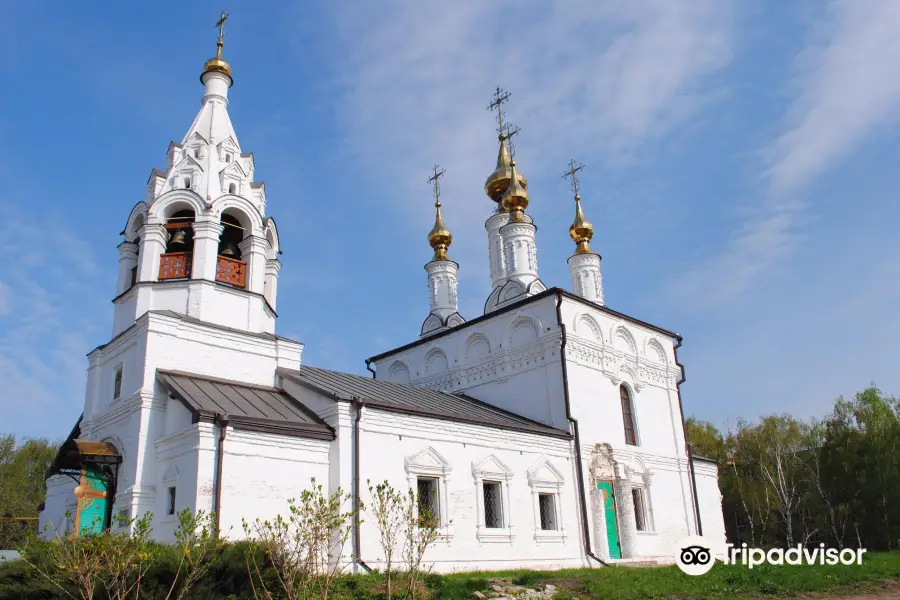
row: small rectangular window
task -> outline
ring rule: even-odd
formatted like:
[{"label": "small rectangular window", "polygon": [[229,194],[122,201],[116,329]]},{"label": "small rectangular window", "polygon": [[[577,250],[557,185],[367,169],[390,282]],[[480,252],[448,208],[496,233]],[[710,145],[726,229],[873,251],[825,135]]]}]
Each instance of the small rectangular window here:
[{"label": "small rectangular window", "polygon": [[176,487],[172,486],[167,488],[167,501],[168,499],[167,508],[167,515],[174,515],[175,513],[176,491]]},{"label": "small rectangular window", "polygon": [[646,509],[644,501],[643,490],[640,488],[632,488],[632,494],[635,516],[636,529],[639,531],[646,531],[647,529]]},{"label": "small rectangular window", "polygon": [[542,493],[538,495],[541,530],[558,530],[556,514],[554,494],[548,493]]},{"label": "small rectangular window", "polygon": [[119,399],[121,393],[123,370],[123,365],[119,364],[115,369],[114,382],[113,399],[115,400]]},{"label": "small rectangular window", "polygon": [[232,161],[232,154],[230,153],[226,153],[225,158],[226,163],[231,163]]},{"label": "small rectangular window", "polygon": [[137,271],[138,267],[136,266],[131,268],[130,275],[130,282],[129,289],[135,285],[137,281]]},{"label": "small rectangular window", "polygon": [[118,527],[122,528],[127,527],[130,523],[130,507],[126,507],[119,510],[116,518]]},{"label": "small rectangular window", "polygon": [[501,484],[498,482],[483,482],[483,491],[485,522],[485,527],[490,528],[503,528],[503,517],[501,497]]},{"label": "small rectangular window", "polygon": [[424,524],[427,520],[433,520],[438,521],[440,517],[440,512],[438,494],[438,479],[434,478],[420,477],[417,480],[417,504],[420,525]]}]

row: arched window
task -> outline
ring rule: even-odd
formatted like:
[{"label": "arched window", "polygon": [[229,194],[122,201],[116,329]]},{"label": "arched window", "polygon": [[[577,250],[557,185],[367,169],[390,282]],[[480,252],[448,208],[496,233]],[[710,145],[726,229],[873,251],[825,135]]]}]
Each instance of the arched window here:
[{"label": "arched window", "polygon": [[626,444],[633,445],[637,445],[636,433],[633,412],[633,403],[628,389],[624,384],[620,386],[620,395]]},{"label": "arched window", "polygon": [[228,190],[229,194],[235,194],[236,192],[236,185],[235,183],[231,183],[229,184],[229,188]]},{"label": "arched window", "polygon": [[194,244],[192,223],[195,219],[194,210],[186,209],[177,212],[167,219],[165,226],[168,233],[168,239],[164,253],[160,258],[159,280],[180,279],[191,278],[192,254]]},{"label": "arched window", "polygon": [[169,233],[169,237],[166,248],[166,253],[179,252],[192,252],[193,248],[193,229],[191,225],[195,219],[195,215],[192,209],[179,210],[167,219],[166,228]]},{"label": "arched window", "polygon": [[239,245],[243,239],[244,235],[244,229],[236,217],[226,212],[221,216],[221,222],[223,229],[220,239],[218,254],[236,260],[240,260],[242,255]]},{"label": "arched window", "polygon": [[184,185],[185,189],[191,189],[191,180],[189,177],[185,177],[184,180]]}]

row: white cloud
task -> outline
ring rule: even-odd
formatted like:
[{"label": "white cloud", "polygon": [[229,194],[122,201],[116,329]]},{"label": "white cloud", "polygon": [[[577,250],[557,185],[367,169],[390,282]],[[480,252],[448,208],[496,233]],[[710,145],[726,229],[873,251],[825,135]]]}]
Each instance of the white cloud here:
[{"label": "white cloud", "polygon": [[[40,219],[20,203],[0,203],[0,211],[9,216],[0,225],[0,251],[6,258],[7,268],[0,283],[0,381],[4,381],[4,397],[11,401],[0,403],[0,423],[7,423],[6,428],[33,435],[44,435],[51,429],[71,427],[67,419],[76,417],[82,405],[87,362],[84,354],[89,348],[89,338],[97,338],[97,320],[109,316],[107,310],[99,313],[90,310],[90,306],[103,306],[101,298],[107,278],[102,277],[89,246],[76,231],[62,220],[44,211]],[[48,240],[45,244],[20,244],[21,239]],[[15,308],[4,312],[4,306]]]},{"label": "white cloud", "polygon": [[536,2],[378,3],[358,10],[335,13],[336,37],[331,41],[341,88],[337,110],[348,150],[357,155],[369,177],[378,178],[379,187],[393,190],[392,209],[406,214],[417,230],[426,231],[432,214],[426,177],[435,160],[448,170],[444,185],[445,217],[457,240],[451,253],[459,261],[475,251],[475,266],[484,270],[482,221],[489,214],[490,204],[481,189],[494,164],[497,147],[492,114],[485,110],[496,84],[513,92],[508,117],[523,129],[517,145],[519,164],[534,187],[552,181],[545,196],[568,193],[559,177],[571,155],[600,171],[602,163],[627,161],[647,144],[667,134],[708,99],[707,78],[729,63],[731,55],[731,4],[717,1],[661,2]]},{"label": "white cloud", "polygon": [[804,198],[804,189],[900,116],[900,7],[900,3],[834,0],[829,5],[820,23],[814,26],[809,44],[797,58],[795,85],[798,91],[786,114],[783,130],[765,151],[767,166],[764,173],[766,187],[759,205],[732,235],[723,253],[679,282],[680,292],[713,304],[730,302],[744,294],[763,273],[792,250],[803,230],[802,226],[810,205]]}]

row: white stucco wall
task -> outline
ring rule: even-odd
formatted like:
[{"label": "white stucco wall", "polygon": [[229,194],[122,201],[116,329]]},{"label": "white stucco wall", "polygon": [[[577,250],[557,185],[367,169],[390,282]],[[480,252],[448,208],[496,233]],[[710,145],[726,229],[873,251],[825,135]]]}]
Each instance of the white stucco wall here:
[{"label": "white stucco wall", "polygon": [[[438,472],[416,468],[416,464],[434,465],[442,473],[439,488],[444,536],[426,553],[425,560],[439,572],[517,568],[554,568],[586,566],[571,441],[567,440],[385,412],[374,409],[363,409],[360,444],[362,480],[377,483],[387,479],[395,489],[406,491],[418,473],[425,476]],[[508,469],[508,479],[502,487],[510,513],[505,517],[506,531],[478,528],[484,520],[476,475],[480,464],[493,471]],[[552,488],[529,485],[529,470],[543,470],[544,476],[554,468],[559,474],[558,505],[561,530],[557,533],[541,531],[534,494],[538,491],[552,492]],[[367,516],[361,528],[363,559],[372,567],[382,566],[383,554],[371,516]],[[368,489],[363,482],[362,500],[371,501]],[[499,480],[496,474],[485,476],[488,480]]]},{"label": "white stucco wall", "polygon": [[695,473],[700,513],[700,518],[704,537],[712,541],[715,545],[717,553],[725,555],[726,533],[722,509],[722,496],[718,483],[718,470],[716,465],[707,461],[695,460]]},{"label": "white stucco wall", "polygon": [[379,379],[452,392],[465,392],[479,399],[554,427],[568,429],[566,418],[559,361],[559,334],[556,326],[555,297],[550,296],[516,310],[500,313],[491,318],[451,332],[380,360],[374,362]]},{"label": "white stucco wall", "polygon": [[233,430],[229,427],[225,443],[225,457],[223,465],[222,486],[221,526],[223,533],[234,539],[244,538],[244,533],[241,524],[242,518],[252,521],[257,518],[264,520],[273,518],[279,514],[286,518],[290,515],[287,499],[298,498],[301,490],[310,488],[312,477],[327,490],[329,485],[328,459],[331,442],[294,437]]},{"label": "white stucco wall", "polygon": [[[214,435],[202,425],[191,425],[190,413],[180,402],[169,400],[168,395],[156,382],[156,370],[175,370],[269,386],[273,385],[277,366],[298,368],[302,344],[279,338],[267,338],[209,326],[155,313],[144,313],[132,327],[90,354],[81,438],[112,442],[122,455],[114,511],[125,509],[131,518],[149,511],[154,513],[154,524],[164,536],[174,527],[173,523],[159,521],[165,508],[163,482],[170,465],[175,465],[180,478],[188,478],[191,494],[177,494],[179,508],[197,505],[196,497],[211,494],[211,485],[203,480],[203,454],[197,455],[198,447],[212,456],[215,442]],[[65,509],[54,500],[46,505],[41,522],[61,523]],[[121,393],[118,399],[113,398],[115,371],[122,365]],[[53,485],[63,498],[67,494],[65,485]],[[74,507],[74,500],[66,498],[70,505]]]}]

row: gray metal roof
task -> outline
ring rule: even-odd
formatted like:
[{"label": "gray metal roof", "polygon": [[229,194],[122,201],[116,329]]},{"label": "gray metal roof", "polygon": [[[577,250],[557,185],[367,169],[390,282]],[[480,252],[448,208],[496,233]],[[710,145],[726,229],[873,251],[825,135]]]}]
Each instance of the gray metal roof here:
[{"label": "gray metal roof", "polygon": [[278,373],[304,386],[343,400],[358,399],[368,405],[386,410],[509,430],[561,437],[570,437],[569,432],[543,424],[493,406],[463,394],[454,394],[378,380],[361,376],[311,367],[303,365],[299,370],[279,369]]},{"label": "gray metal roof", "polygon": [[334,432],[323,420],[297,400],[277,388],[261,386],[174,371],[157,371],[157,380],[189,408],[197,420],[209,420],[217,415],[228,416],[230,426],[240,429],[329,440],[334,439]]}]

